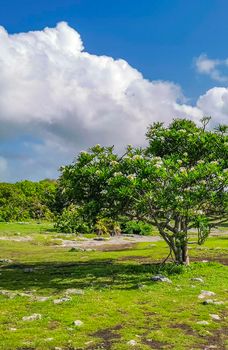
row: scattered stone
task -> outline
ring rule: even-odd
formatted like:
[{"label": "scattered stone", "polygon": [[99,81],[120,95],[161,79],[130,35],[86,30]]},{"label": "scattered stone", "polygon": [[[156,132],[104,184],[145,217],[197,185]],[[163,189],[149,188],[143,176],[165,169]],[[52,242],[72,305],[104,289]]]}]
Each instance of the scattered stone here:
[{"label": "scattered stone", "polygon": [[200,295],[198,297],[199,299],[203,299],[209,296],[215,296],[216,294],[214,292],[202,290]]},{"label": "scattered stone", "polygon": [[66,290],[66,294],[77,295],[84,295],[84,291],[80,289],[77,289],[71,288]]},{"label": "scattered stone", "polygon": [[8,264],[6,263],[10,263],[14,262],[10,259],[0,259],[0,263],[4,264],[4,263]]},{"label": "scattered stone", "polygon": [[204,280],[201,278],[199,277],[195,277],[197,278],[193,278],[190,280],[202,283],[204,283]]},{"label": "scattered stone", "polygon": [[155,282],[161,282],[172,283],[172,281],[168,278],[162,275],[154,275],[156,276],[152,276],[151,280]]},{"label": "scattered stone", "polygon": [[55,304],[59,304],[73,300],[69,297],[61,297],[63,298],[53,300],[54,305]]},{"label": "scattered stone", "polygon": [[220,321],[221,319],[219,315],[215,314],[210,314],[210,316],[213,320]]},{"label": "scattered stone", "polygon": [[50,297],[40,296],[41,297],[37,297],[36,296],[35,301],[41,302],[44,302],[50,299]]},{"label": "scattered stone", "polygon": [[204,305],[212,304],[217,305],[223,305],[226,303],[223,301],[219,301],[212,299],[208,299],[206,300],[205,300],[201,303]]},{"label": "scattered stone", "polygon": [[22,292],[17,294],[20,296],[25,297],[32,297],[32,294],[29,292],[26,293]]},{"label": "scattered stone", "polygon": [[11,299],[14,299],[12,298],[16,297],[16,293],[14,292],[13,292],[6,290],[0,290],[0,295],[3,295]]},{"label": "scattered stone", "polygon": [[34,314],[29,316],[25,316],[21,319],[24,321],[29,321],[40,320],[42,318],[41,314],[35,314],[37,313]]},{"label": "scattered stone", "polygon": [[16,331],[17,329],[18,328],[14,328],[12,327],[8,329],[11,331]]},{"label": "scattered stone", "polygon": [[217,305],[222,305],[226,303],[222,301],[221,301],[214,301],[214,304]]},{"label": "scattered stone", "polygon": [[85,345],[89,345],[93,343],[92,339],[91,341],[89,341],[85,342]]},{"label": "scattered stone", "polygon": [[131,340],[127,342],[128,345],[135,346],[137,345],[137,342],[135,340]]},{"label": "scattered stone", "polygon": [[64,350],[60,347],[55,347],[54,350]]},{"label": "scattered stone", "polygon": [[200,262],[204,263],[208,263],[208,260],[203,260]]},{"label": "scattered stone", "polygon": [[203,305],[214,304],[214,300],[212,299],[208,299],[203,301]]},{"label": "scattered stone", "polygon": [[79,327],[83,325],[83,322],[80,320],[76,320],[72,323],[76,326]]},{"label": "scattered stone", "polygon": [[47,339],[45,340],[49,342],[54,340],[54,338],[45,338]]},{"label": "scattered stone", "polygon": [[198,321],[197,324],[202,325],[209,325],[209,322],[207,321]]},{"label": "scattered stone", "polygon": [[25,268],[24,267],[23,272],[28,273],[34,272],[34,268],[28,267],[29,268]]},{"label": "scattered stone", "polygon": [[206,350],[213,349],[217,349],[218,348],[217,345],[211,345],[207,346],[203,349]]}]

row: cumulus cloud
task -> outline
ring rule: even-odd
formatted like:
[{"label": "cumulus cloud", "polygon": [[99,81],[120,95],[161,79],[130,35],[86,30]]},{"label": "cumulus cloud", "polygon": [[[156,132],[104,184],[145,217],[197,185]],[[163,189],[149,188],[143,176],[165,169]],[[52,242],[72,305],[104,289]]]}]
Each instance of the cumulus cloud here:
[{"label": "cumulus cloud", "polygon": [[[200,98],[195,106],[188,105],[180,87],[171,82],[159,81],[149,81],[143,78],[142,74],[122,59],[115,60],[111,57],[94,55],[85,51],[80,35],[65,22],[61,22],[54,28],[45,28],[44,30],[10,35],[4,28],[0,26],[0,141],[5,144],[3,157],[7,158],[10,174],[7,179],[13,180],[24,178],[39,178],[56,176],[58,167],[62,164],[70,162],[79,151],[97,143],[109,145],[116,144],[119,151],[126,143],[142,144],[147,126],[154,121],[168,122],[174,117],[190,117],[198,121],[205,112],[216,109],[218,104],[218,100],[224,99],[224,104],[227,105],[225,92],[209,92]],[[10,153],[10,157],[7,145],[12,140],[16,143],[17,155]],[[225,106],[215,113],[219,120],[223,119]],[[214,100],[210,101],[210,94],[214,94]]]},{"label": "cumulus cloud", "polygon": [[202,74],[207,75],[212,79],[219,82],[227,82],[228,80],[228,75],[227,75],[223,73],[223,69],[228,67],[228,59],[223,60],[215,59],[210,59],[206,54],[202,54],[196,59],[195,63],[197,71]]}]

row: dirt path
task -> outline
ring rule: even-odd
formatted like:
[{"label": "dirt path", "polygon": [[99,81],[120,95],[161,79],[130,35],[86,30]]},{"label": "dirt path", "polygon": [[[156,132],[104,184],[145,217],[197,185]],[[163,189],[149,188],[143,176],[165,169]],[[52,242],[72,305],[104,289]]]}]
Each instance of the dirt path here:
[{"label": "dirt path", "polygon": [[162,240],[159,236],[150,236],[128,235],[122,235],[115,237],[111,237],[107,239],[101,238],[90,239],[86,238],[82,238],[82,240],[62,240],[62,245],[61,243],[60,247],[65,247],[83,249],[102,249],[109,248],[109,249],[112,247],[116,249],[125,248],[129,247],[137,243],[144,242],[152,243],[157,242]]}]

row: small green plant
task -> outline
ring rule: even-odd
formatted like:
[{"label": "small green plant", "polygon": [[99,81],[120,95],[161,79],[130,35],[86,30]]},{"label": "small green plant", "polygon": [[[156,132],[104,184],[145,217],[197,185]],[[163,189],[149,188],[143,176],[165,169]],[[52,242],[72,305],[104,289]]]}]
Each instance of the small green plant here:
[{"label": "small green plant", "polygon": [[72,233],[89,233],[90,231],[89,225],[87,224],[82,215],[81,210],[77,206],[71,205],[70,206],[64,209],[62,213],[58,218],[55,224],[55,229],[56,227],[57,232]]},{"label": "small green plant", "polygon": [[112,220],[108,218],[100,218],[102,219],[98,219],[95,225],[95,230],[98,235],[110,235],[112,236],[119,235],[121,232],[120,224],[116,221]]}]

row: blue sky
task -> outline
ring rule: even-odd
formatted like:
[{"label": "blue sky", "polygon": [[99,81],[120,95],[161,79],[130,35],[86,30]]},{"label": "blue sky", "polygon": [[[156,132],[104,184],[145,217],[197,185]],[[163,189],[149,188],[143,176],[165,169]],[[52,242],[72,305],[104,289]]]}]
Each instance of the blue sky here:
[{"label": "blue sky", "polygon": [[[228,34],[228,2],[224,0],[143,0],[139,1],[129,0],[102,0],[98,1],[90,0],[57,0],[53,1],[43,0],[38,1],[24,0],[0,0],[0,24],[10,34],[34,31],[42,31],[46,27],[55,28],[57,23],[64,21],[80,34],[87,53],[100,57],[104,55],[117,59],[122,58],[132,67],[143,74],[143,78],[153,81],[159,80],[176,84],[180,87],[186,99],[182,102],[194,107],[201,96],[215,88],[226,88],[228,68],[227,60],[228,54],[226,45]],[[75,133],[71,133],[64,125],[50,118],[48,113],[46,119],[38,122],[34,117],[33,121],[26,124],[23,115],[15,122],[11,111],[6,113],[8,119],[0,134],[0,172],[2,167],[2,174],[0,180],[7,180],[14,181],[25,177],[36,179],[48,176],[53,177],[57,175],[56,170],[63,160],[70,161],[80,148],[90,146],[93,141],[100,140],[106,142],[105,134],[107,127],[103,129],[95,126],[92,133],[88,123],[79,131],[79,121],[75,122]],[[227,91],[215,89],[209,102],[204,98],[200,105],[203,114],[213,112],[218,121],[225,121],[221,111],[216,110],[216,98]],[[137,93],[145,99],[145,81],[143,87],[137,88]],[[33,76],[34,86],[45,77],[37,75]],[[111,118],[116,118],[114,111],[107,111],[103,112]],[[25,89],[23,97],[30,104],[31,98]],[[98,97],[93,97],[90,89],[90,98],[86,103],[93,103]],[[79,108],[76,103],[73,115],[68,119],[72,121]],[[86,63],[82,67],[78,66],[77,71],[87,71]],[[65,109],[61,117],[68,118],[69,110]],[[64,75],[69,68],[69,60],[63,68]],[[71,74],[76,74],[73,68],[80,63],[75,62],[71,67]],[[9,76],[6,86],[13,83],[13,77]],[[102,115],[102,103],[99,101],[99,116]],[[57,107],[47,103],[45,110]],[[150,110],[156,114],[156,107],[149,105]],[[35,173],[32,158],[36,160],[37,168]],[[91,73],[90,82],[97,77],[95,73]],[[116,139],[118,144],[118,133],[112,125]],[[23,158],[29,159],[30,163],[23,165]],[[8,68],[3,66],[0,75],[5,73]],[[182,98],[181,94],[175,97],[177,103]],[[43,129],[36,134],[34,128],[38,130],[41,124]],[[60,157],[54,152],[59,146]],[[173,92],[165,93],[167,100]],[[21,62],[27,62],[27,57],[22,57]],[[11,100],[10,88],[6,95]],[[124,139],[120,140],[120,149],[124,143]],[[36,50],[38,43],[34,50],[34,55],[39,56]],[[12,158],[17,166],[15,173]],[[100,84],[103,85],[103,80],[99,74]],[[4,110],[0,105],[0,117]],[[30,69],[36,70],[38,63]],[[64,59],[64,50],[60,47]],[[0,102],[2,89],[0,84]],[[102,69],[101,75],[107,74]],[[15,84],[23,78],[19,77]],[[72,86],[71,93],[75,93]],[[45,55],[48,49],[44,48]],[[116,85],[114,90],[118,93]],[[158,120],[160,111],[158,107]],[[84,141],[90,139],[91,143]],[[83,81],[83,86],[88,84]],[[142,116],[147,112],[142,111]],[[4,128],[9,128],[6,133]],[[11,49],[10,54],[14,55]],[[136,142],[141,143],[141,139]]]},{"label": "blue sky", "polygon": [[171,0],[145,0],[139,1],[133,0],[80,0],[57,0],[53,1],[41,0],[37,2],[29,0],[1,0],[0,23],[11,33],[33,30],[40,30],[47,26],[55,26],[58,21],[66,21],[81,34],[88,51],[92,53],[109,55],[115,58],[123,58],[140,71],[149,79],[161,79],[173,81],[180,84],[188,96],[195,98],[213,85],[210,79],[200,78],[195,73],[193,67],[193,59],[202,53],[206,53],[211,57],[226,57],[226,44],[228,32],[228,2],[224,0]]}]

